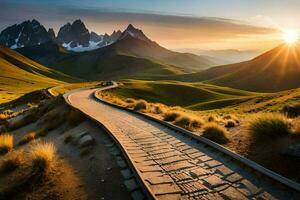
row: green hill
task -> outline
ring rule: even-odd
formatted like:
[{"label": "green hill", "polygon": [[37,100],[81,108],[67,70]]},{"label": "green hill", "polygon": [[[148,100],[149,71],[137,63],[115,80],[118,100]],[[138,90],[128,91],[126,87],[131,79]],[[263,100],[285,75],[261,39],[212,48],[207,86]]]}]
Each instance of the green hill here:
[{"label": "green hill", "polygon": [[43,88],[45,88],[56,85],[62,84],[66,82],[74,82],[74,79],[70,77],[52,69],[49,69],[31,60],[8,48],[0,46],[0,72],[1,70],[0,79],[0,96],[1,94],[0,103],[2,103],[14,99],[26,93]]},{"label": "green hill", "polygon": [[300,73],[300,48],[298,45],[292,46],[281,45],[257,57],[252,60],[240,63],[222,66],[214,67],[204,71],[197,73],[173,77],[174,79],[188,81],[207,81],[205,82],[236,88],[253,91],[268,92],[273,92],[285,90],[300,87],[300,83],[299,79]]},{"label": "green hill", "polygon": [[254,97],[259,94],[250,92],[229,88],[200,83],[187,83],[175,81],[147,81],[131,80],[123,81],[124,85],[119,88],[121,89],[113,90],[115,94],[123,98],[127,98],[144,99],[150,102],[157,102],[165,104],[171,106],[181,106],[193,110],[202,110],[222,108],[226,106],[230,106],[235,104],[240,101]]}]

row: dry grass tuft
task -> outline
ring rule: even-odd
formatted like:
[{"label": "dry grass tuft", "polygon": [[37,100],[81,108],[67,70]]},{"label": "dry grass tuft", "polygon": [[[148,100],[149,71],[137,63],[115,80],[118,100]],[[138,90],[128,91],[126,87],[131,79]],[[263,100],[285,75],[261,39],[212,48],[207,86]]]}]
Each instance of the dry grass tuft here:
[{"label": "dry grass tuft", "polygon": [[4,158],[0,168],[0,172],[2,173],[6,173],[14,170],[20,166],[21,164],[21,158],[19,154],[16,153],[12,155],[7,158]]},{"label": "dry grass tuft", "polygon": [[185,115],[180,116],[175,119],[174,124],[181,127],[189,130],[193,130],[201,127],[204,122],[201,118],[194,116],[188,116],[187,114]]},{"label": "dry grass tuft", "polygon": [[177,111],[169,111],[165,113],[163,117],[163,120],[166,121],[175,121],[178,117],[182,115],[182,113]]},{"label": "dry grass tuft", "polygon": [[20,141],[19,140],[18,145],[23,145],[28,143],[38,138],[37,134],[36,132],[32,132],[30,133],[29,133],[22,137]]},{"label": "dry grass tuft", "polygon": [[144,100],[137,100],[135,103],[133,110],[134,109],[136,111],[148,110],[147,109],[147,102]]},{"label": "dry grass tuft", "polygon": [[204,128],[203,134],[202,136],[215,142],[221,144],[225,144],[229,142],[229,139],[227,137],[228,132],[227,131],[224,127],[221,126],[216,123],[212,122],[205,125]]},{"label": "dry grass tuft", "polygon": [[2,154],[6,154],[8,152],[13,149],[13,136],[8,134],[3,134],[1,135],[0,136],[0,155]]},{"label": "dry grass tuft", "polygon": [[33,169],[42,172],[44,172],[51,167],[51,165],[55,157],[55,150],[56,152],[54,145],[51,143],[39,143],[34,147],[32,151],[33,161]]},{"label": "dry grass tuft", "polygon": [[249,127],[249,131],[256,137],[276,136],[285,135],[291,133],[291,126],[288,120],[284,115],[280,114],[274,114],[268,113],[270,114],[264,114],[256,115],[251,121]]}]

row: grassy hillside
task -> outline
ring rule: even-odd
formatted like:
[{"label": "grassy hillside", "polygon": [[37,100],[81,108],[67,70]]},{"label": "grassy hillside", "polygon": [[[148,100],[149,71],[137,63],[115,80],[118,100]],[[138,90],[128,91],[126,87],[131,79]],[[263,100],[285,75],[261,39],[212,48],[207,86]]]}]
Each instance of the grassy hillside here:
[{"label": "grassy hillside", "polygon": [[259,94],[250,92],[229,88],[200,83],[188,83],[173,81],[148,81],[129,80],[122,82],[125,84],[113,92],[120,97],[127,98],[144,99],[150,102],[157,102],[165,104],[171,106],[181,106],[193,110],[202,110],[222,108],[226,105],[227,106],[235,104],[238,101],[242,101],[246,99],[252,98]]},{"label": "grassy hillside", "polygon": [[299,60],[300,56],[300,46],[291,46],[281,45],[259,56],[252,60],[245,62],[229,65],[216,67],[197,73],[175,77],[176,80],[191,81],[207,81],[205,82],[236,88],[253,91],[272,92],[281,91],[300,87],[299,77],[300,75],[300,64]]},{"label": "grassy hillside", "polygon": [[26,93],[43,88],[45,88],[56,85],[63,84],[66,82],[75,81],[70,77],[54,70],[45,67],[9,49],[4,47],[0,47],[0,72],[1,70],[0,79],[0,103],[6,102],[14,99]]},{"label": "grassy hillside", "polygon": [[270,112],[280,112],[285,105],[291,105],[298,104],[300,99],[300,88],[273,93],[256,93],[225,87],[201,83],[190,83],[175,81],[149,81],[127,80],[122,82],[125,84],[112,92],[122,98],[126,98],[143,99],[152,102],[162,103],[171,106],[180,106],[190,110],[200,111],[204,111],[208,113],[241,113],[239,114],[247,113]]},{"label": "grassy hillside", "polygon": [[136,78],[134,79],[161,79],[164,77],[200,71],[214,65],[212,61],[206,57],[197,56],[192,54],[179,53],[168,50],[160,46],[154,42],[145,41],[130,37],[126,37],[109,46],[91,51],[78,53],[66,51],[53,42],[37,46],[21,48],[18,51],[24,55],[39,62],[70,75],[90,80],[109,79]]}]

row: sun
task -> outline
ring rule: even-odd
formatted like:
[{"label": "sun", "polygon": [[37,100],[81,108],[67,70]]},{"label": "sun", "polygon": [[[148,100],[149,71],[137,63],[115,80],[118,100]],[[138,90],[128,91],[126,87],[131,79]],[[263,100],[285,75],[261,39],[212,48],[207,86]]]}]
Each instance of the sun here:
[{"label": "sun", "polygon": [[299,37],[298,33],[297,32],[293,30],[290,30],[283,33],[283,39],[285,42],[286,43],[290,45],[296,43]]}]

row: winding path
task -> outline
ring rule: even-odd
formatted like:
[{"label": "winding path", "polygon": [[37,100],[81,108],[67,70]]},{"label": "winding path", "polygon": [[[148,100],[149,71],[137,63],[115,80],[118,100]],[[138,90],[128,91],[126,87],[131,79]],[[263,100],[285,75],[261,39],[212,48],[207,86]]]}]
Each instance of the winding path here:
[{"label": "winding path", "polygon": [[118,142],[127,155],[145,186],[155,199],[297,199],[299,194],[287,190],[280,185],[273,181],[263,178],[256,173],[242,166],[228,157],[224,157],[220,152],[215,151],[203,144],[185,137],[166,127],[136,114],[121,110],[95,100],[93,94],[95,90],[74,91],[66,96],[70,105],[80,110],[91,118],[100,123]]}]

